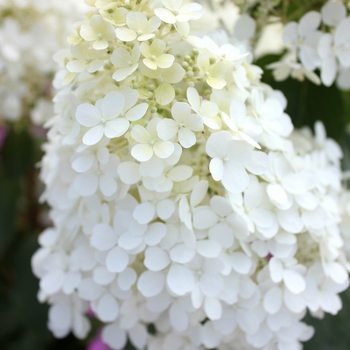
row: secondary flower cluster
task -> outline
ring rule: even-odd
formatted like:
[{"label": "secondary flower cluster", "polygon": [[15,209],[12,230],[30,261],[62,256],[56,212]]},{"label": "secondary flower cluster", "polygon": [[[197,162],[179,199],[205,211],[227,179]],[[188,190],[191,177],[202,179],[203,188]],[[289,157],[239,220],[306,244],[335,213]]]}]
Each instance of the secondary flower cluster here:
[{"label": "secondary flower cluster", "polygon": [[[307,13],[300,19],[299,23],[291,22],[286,25],[283,34],[283,41],[288,45],[289,49],[288,53],[280,61],[269,66],[274,69],[274,75],[277,80],[284,80],[290,75],[296,79],[303,80],[305,76],[316,84],[322,83],[326,86],[331,86],[336,79],[339,88],[349,90],[350,88],[350,16],[347,16],[347,10],[342,2],[334,1],[330,1],[322,7],[321,13],[315,11],[311,11]],[[321,71],[321,80],[314,72],[317,68]]]},{"label": "secondary flower cluster", "polygon": [[314,331],[301,321],[307,309],[319,317],[324,312],[337,313],[342,306],[338,293],[348,286],[347,263],[342,249],[343,243],[339,230],[340,212],[338,201],[341,191],[340,150],[337,144],[326,137],[322,124],[316,124],[316,137],[307,129],[294,132],[290,117],[284,113],[286,101],[283,95],[260,82],[261,70],[250,63],[244,45],[233,45],[230,38],[220,31],[193,35],[191,28],[202,13],[200,4],[169,0],[133,2],[128,1],[88,0],[91,9],[84,22],[77,25],[77,33],[68,40],[73,44],[64,61],[67,70],[59,73],[57,80],[63,87],[55,98],[57,116],[52,120],[42,164],[42,178],[47,187],[43,197],[50,205],[53,227],[44,231],[39,240],[41,247],[32,259],[33,271],[40,280],[39,299],[50,304],[49,327],[56,337],[63,337],[71,331],[78,337],[85,337],[90,327],[86,313],[89,307],[103,324],[102,339],[113,349],[123,349],[128,338],[137,349],[218,349],[257,348],[299,349],[301,341],[309,339]]},{"label": "secondary flower cluster", "polygon": [[73,0],[52,0],[43,2],[36,0],[1,0],[0,14],[0,124],[6,121],[13,122],[26,117],[36,124],[42,125],[52,114],[52,90],[51,83],[56,67],[52,57],[58,50],[65,46],[68,29],[73,21],[77,20],[79,11]]}]

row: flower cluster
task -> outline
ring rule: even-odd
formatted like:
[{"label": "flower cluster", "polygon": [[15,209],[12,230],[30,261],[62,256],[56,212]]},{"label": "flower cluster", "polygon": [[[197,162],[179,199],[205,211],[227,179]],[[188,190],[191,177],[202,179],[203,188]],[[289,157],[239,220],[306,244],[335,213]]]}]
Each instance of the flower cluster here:
[{"label": "flower cluster", "polygon": [[[329,1],[322,8],[320,13],[316,11],[311,11],[307,13],[300,19],[299,23],[291,22],[286,25],[283,34],[283,41],[289,48],[287,54],[283,57],[281,61],[270,65],[274,70],[274,75],[277,80],[283,80],[290,76],[299,80],[303,80],[306,77],[317,84],[323,83],[326,86],[331,86],[336,79],[339,89],[350,90],[350,16],[347,16],[347,9],[343,3],[336,1]],[[320,79],[315,72],[317,68],[321,73]]]},{"label": "flower cluster", "polygon": [[152,350],[167,349],[271,349],[297,349],[312,336],[313,330],[301,321],[307,309],[319,317],[324,312],[336,314],[342,306],[338,293],[348,286],[347,266],[339,226],[341,216],[338,201],[341,192],[340,149],[334,141],[326,137],[322,124],[316,124],[315,138],[309,129],[294,132],[290,117],[284,112],[286,101],[283,94],[260,82],[261,70],[249,62],[249,54],[242,45],[234,45],[229,37],[219,30],[207,33],[193,32],[196,21],[201,15],[201,5],[178,0],[134,1],[90,0],[91,9],[84,22],[78,24],[76,34],[69,39],[72,45],[63,69],[56,78],[62,88],[55,97],[56,117],[52,120],[42,164],[42,178],[47,187],[43,197],[50,205],[53,227],[44,231],[39,238],[40,248],[32,259],[33,271],[40,280],[39,300],[50,303],[49,328],[59,338],[72,331],[79,338],[85,337],[90,327],[86,313],[89,307],[103,324],[102,338],[112,349],[122,349],[129,338],[135,348]]},{"label": "flower cluster", "polygon": [[44,124],[52,114],[52,90],[51,83],[56,67],[52,56],[60,49],[66,46],[66,40],[72,21],[78,20],[79,9],[73,0],[52,0],[43,2],[36,0],[2,0],[0,14],[0,124],[6,121],[14,122],[21,119],[27,119],[38,125]]}]

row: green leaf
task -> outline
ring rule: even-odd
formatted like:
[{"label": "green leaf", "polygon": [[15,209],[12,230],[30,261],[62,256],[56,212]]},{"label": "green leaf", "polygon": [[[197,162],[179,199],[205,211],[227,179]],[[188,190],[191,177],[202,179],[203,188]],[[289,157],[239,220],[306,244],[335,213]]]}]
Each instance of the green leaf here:
[{"label": "green leaf", "polygon": [[24,175],[29,169],[33,167],[34,161],[34,141],[32,137],[25,128],[15,132],[14,128],[11,128],[8,133],[4,142],[2,150],[2,160],[5,173],[9,178],[18,178]]},{"label": "green leaf", "polygon": [[51,335],[47,329],[47,320],[48,306],[45,304],[41,304],[37,299],[37,294],[39,287],[39,280],[33,275],[31,267],[31,258],[39,246],[38,245],[36,237],[32,237],[28,235],[23,237],[20,245],[14,256],[14,267],[13,271],[15,283],[10,291],[10,299],[13,307],[12,311],[23,326],[32,331],[42,338],[46,338]]},{"label": "green leaf", "polygon": [[4,348],[2,349],[7,350],[46,350],[47,348],[45,342],[42,341],[38,335],[34,332],[30,330],[25,330],[16,337],[13,341],[6,344],[3,344]]},{"label": "green leaf", "polygon": [[1,190],[0,201],[0,256],[4,254],[4,253],[14,236],[16,220],[16,212],[18,199],[20,195],[20,186],[19,182],[15,179],[10,179],[4,175],[4,173],[0,171],[0,186]]}]

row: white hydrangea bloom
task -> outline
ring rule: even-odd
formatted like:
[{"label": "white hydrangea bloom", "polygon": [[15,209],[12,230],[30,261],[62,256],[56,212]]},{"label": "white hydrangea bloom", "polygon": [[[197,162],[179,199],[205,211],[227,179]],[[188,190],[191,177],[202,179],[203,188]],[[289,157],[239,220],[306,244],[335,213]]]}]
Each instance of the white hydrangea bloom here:
[{"label": "white hydrangea bloom", "polygon": [[[321,13],[314,11],[308,12],[300,19],[299,23],[293,22],[288,23],[285,27],[283,35],[283,40],[290,48],[289,52],[283,57],[281,61],[270,65],[269,68],[273,69],[276,80],[284,80],[290,75],[298,80],[302,80],[306,77],[313,82],[317,84],[321,82],[326,86],[331,86],[338,76],[337,83],[338,87],[345,90],[349,90],[349,85],[346,81],[346,72],[350,66],[350,55],[349,51],[350,43],[350,18],[343,3],[335,1],[329,1],[321,8]],[[320,80],[314,72],[317,68],[321,71]],[[323,24],[322,31],[318,30],[322,21]]]},{"label": "white hydrangea bloom", "polygon": [[[197,30],[193,36],[193,20],[199,17],[201,5],[179,1],[145,2],[118,6],[108,0],[89,1],[93,11],[76,27],[81,36],[69,39],[75,45],[66,58],[66,70],[56,76],[57,85],[62,87],[55,99],[55,114],[42,163],[42,178],[47,187],[43,197],[51,206],[52,228],[43,232],[39,238],[40,248],[32,259],[33,270],[40,280],[40,299],[50,304],[49,327],[56,336],[65,336],[70,330],[78,337],[85,336],[89,328],[83,309],[89,304],[95,315],[103,324],[102,338],[113,350],[123,348],[128,340],[138,349],[251,349],[297,348],[312,336],[313,331],[301,321],[307,309],[318,314],[325,312],[335,314],[340,308],[338,293],[348,286],[347,263],[339,226],[342,216],[349,216],[347,194],[342,197],[342,210],[338,204],[341,192],[340,150],[337,144],[328,138],[321,124],[317,122],[314,137],[309,129],[294,131],[290,118],[284,112],[286,101],[282,94],[260,82],[261,70],[251,64],[245,48],[227,35]],[[315,32],[317,21],[306,20],[300,35],[304,39],[308,26]],[[156,331],[155,335],[148,334],[147,325],[152,325]],[[345,219],[341,230],[347,238]],[[87,52],[91,61],[82,59]],[[101,38],[93,36],[100,30]]]}]

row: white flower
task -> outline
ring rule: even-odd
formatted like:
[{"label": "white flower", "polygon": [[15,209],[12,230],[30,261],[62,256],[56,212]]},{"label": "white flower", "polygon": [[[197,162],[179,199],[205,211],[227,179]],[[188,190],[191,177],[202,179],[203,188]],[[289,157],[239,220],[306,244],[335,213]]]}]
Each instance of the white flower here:
[{"label": "white flower", "polygon": [[[347,262],[339,224],[342,216],[348,218],[348,196],[343,196],[340,211],[341,175],[340,164],[341,152],[336,143],[328,138],[321,124],[315,124],[315,137],[308,128],[292,132],[292,121],[284,112],[287,102],[283,95],[260,81],[262,72],[244,55],[252,50],[247,45],[215,30],[206,37],[193,21],[199,16],[200,5],[174,0],[156,3],[152,1],[126,3],[121,7],[111,0],[86,0],[90,7],[86,22],[77,23],[77,35],[68,39],[75,47],[57,57],[64,71],[57,76],[56,86],[61,88],[55,99],[55,117],[51,121],[40,175],[47,187],[42,198],[50,204],[53,227],[39,237],[40,248],[32,260],[33,271],[40,280],[39,300],[50,304],[49,327],[56,336],[65,336],[71,329],[78,338],[85,336],[89,326],[84,315],[88,303],[104,326],[102,337],[109,347],[120,350],[129,340],[136,349],[196,350],[201,348],[242,349],[299,348],[313,333],[301,322],[307,307],[319,316],[324,312],[336,313],[340,307],[338,293],[348,285]],[[281,76],[291,73],[301,78],[310,73],[304,63],[315,66],[314,53],[320,14],[310,13],[284,33],[292,40],[292,55],[282,63]],[[339,5],[327,5],[330,11],[321,15],[326,23],[337,22],[330,32],[336,32],[344,22]],[[5,95],[19,96],[19,107],[26,92],[19,84],[10,85]],[[346,240],[348,231],[346,218],[341,226]],[[151,324],[157,331],[151,336],[146,329]],[[109,40],[107,28],[117,29]],[[349,35],[341,30],[342,41]],[[304,62],[298,63],[298,53]]]},{"label": "white flower", "polygon": [[249,55],[246,53],[242,54],[238,48],[229,43],[222,44],[220,47],[213,39],[208,36],[204,36],[203,39],[203,43],[205,47],[209,52],[209,53],[219,57],[224,61],[235,63],[245,57]]},{"label": "white flower", "polygon": [[231,135],[226,130],[210,135],[206,145],[206,151],[209,156],[213,158],[210,162],[210,171],[214,180],[217,181],[221,181],[224,187],[229,191],[233,193],[239,193],[246,189],[249,183],[249,177],[245,169],[246,167],[251,173],[260,174],[264,173],[268,165],[268,161],[266,155],[261,152],[252,151],[250,146],[249,146],[244,142],[233,140]]},{"label": "white flower", "polygon": [[143,71],[146,76],[153,79],[157,79],[160,83],[154,92],[155,98],[158,103],[163,106],[167,105],[173,101],[175,97],[175,93],[174,84],[178,83],[182,80],[185,75],[185,70],[175,61],[170,68],[153,70],[150,69],[143,65]]},{"label": "white flower", "polygon": [[149,191],[143,187],[139,187],[140,195],[142,199],[142,203],[138,204],[133,212],[133,217],[141,224],[146,224],[153,220],[156,216],[163,220],[169,219],[175,210],[175,206],[172,200],[167,198],[168,194],[167,192],[163,193],[158,193],[153,191]]},{"label": "white flower", "polygon": [[349,47],[350,37],[349,33],[350,29],[350,17],[349,17],[342,20],[338,25],[333,35],[329,33],[323,34],[319,41],[318,48],[318,52],[322,60],[321,71],[321,78],[324,85],[329,86],[334,82],[337,73],[338,67],[337,59],[343,67],[348,68],[350,67],[350,49]]},{"label": "white flower", "polygon": [[227,84],[223,76],[225,72],[225,68],[221,62],[217,62],[213,64],[210,64],[210,60],[209,56],[203,53],[200,53],[197,58],[197,64],[202,74],[208,85],[215,89],[221,89]]},{"label": "white flower", "polygon": [[194,20],[200,18],[202,14],[202,6],[196,3],[181,4],[184,2],[181,0],[162,0],[162,4],[163,4],[165,8],[156,8],[154,11],[155,15],[159,18],[165,23],[174,24],[177,22],[186,22],[190,20]]},{"label": "white flower", "polygon": [[141,52],[144,57],[143,62],[147,67],[153,70],[157,70],[159,68],[170,68],[174,61],[174,56],[169,54],[163,54],[166,49],[166,44],[163,40],[155,39],[150,46],[146,42],[142,42],[140,48]]},{"label": "white flower", "polygon": [[123,48],[116,48],[113,52],[110,58],[112,64],[118,68],[111,77],[117,81],[121,81],[133,73],[138,68],[138,64],[140,57],[140,50],[139,45],[135,44],[132,50],[131,55],[127,50]]},{"label": "white flower", "polygon": [[306,68],[301,64],[297,62],[293,59],[289,60],[290,59],[286,58],[281,61],[269,65],[266,67],[273,70],[273,75],[276,81],[282,81],[286,79],[290,76],[300,81],[304,81],[305,77],[306,77],[312,82],[317,85],[321,85],[321,81],[317,75],[317,74],[311,71]]},{"label": "white flower", "polygon": [[256,29],[256,23],[254,19],[247,14],[243,14],[245,15],[241,15],[235,24],[234,31],[234,35],[239,41],[247,40],[251,39],[255,33]]},{"label": "white flower", "polygon": [[114,138],[123,135],[127,130],[129,126],[128,121],[123,118],[118,118],[119,115],[124,107],[124,96],[118,92],[114,91],[107,94],[104,98],[97,101],[95,106],[85,103],[78,106],[75,116],[79,123],[84,126],[90,128],[84,135],[83,142],[87,145],[93,145],[100,141],[104,135],[108,138]]},{"label": "white flower", "polygon": [[320,308],[321,309],[326,312],[330,313],[334,315],[340,310],[342,305],[340,297],[336,294],[344,290],[348,285],[348,281],[347,281],[340,285],[331,280],[326,278],[321,264],[317,263],[312,266],[308,271],[306,277],[306,289],[304,293],[307,303],[308,308],[313,312],[317,312]]},{"label": "white flower", "polygon": [[316,30],[319,26],[321,21],[321,17],[320,13],[314,11],[310,11],[303,16],[300,20],[299,23],[293,22],[288,23],[285,28],[283,34],[283,39],[285,43],[292,45],[294,49],[299,49],[299,54],[298,54],[302,64],[309,70],[314,70],[319,64],[319,58],[317,54],[316,48],[317,42],[321,34],[321,33]]},{"label": "white flower", "polygon": [[174,150],[174,146],[173,142],[160,140],[157,133],[157,125],[160,120],[154,119],[148,124],[147,129],[138,124],[134,126],[131,131],[131,135],[137,143],[131,150],[131,155],[137,160],[141,162],[148,161],[154,154],[161,159],[170,157]]},{"label": "white flower", "polygon": [[178,102],[173,105],[171,111],[173,119],[163,119],[157,126],[157,130],[159,137],[163,140],[169,140],[177,136],[180,143],[182,147],[187,148],[193,146],[196,142],[196,137],[193,131],[198,132],[203,130],[203,126],[201,118],[195,114],[191,114],[191,110],[189,104]]},{"label": "white flower", "polygon": [[138,98],[138,94],[136,90],[126,89],[121,93],[114,91],[107,94],[104,98],[97,101],[95,106],[85,103],[78,106],[76,113],[76,118],[80,124],[91,129],[84,134],[83,141],[86,145],[93,145],[100,141],[104,134],[108,138],[113,138],[122,136],[129,129],[129,121],[135,121],[143,117],[147,110],[148,104],[144,103],[134,106]]},{"label": "white flower", "polygon": [[346,16],[346,7],[340,2],[327,2],[322,8],[321,12],[322,16],[322,21],[329,26],[337,26]]},{"label": "white flower", "polygon": [[88,319],[85,314],[87,307],[87,302],[81,300],[75,292],[72,296],[68,296],[60,294],[56,295],[53,299],[54,299],[53,305],[50,307],[48,315],[48,327],[57,338],[62,338],[68,335],[71,330],[76,337],[80,339],[85,338],[91,327]]},{"label": "white flower", "polygon": [[78,294],[80,298],[84,300],[89,301],[92,309],[100,319],[104,322],[109,322],[113,321],[118,317],[119,311],[119,304],[117,300],[113,294],[108,289],[101,285],[97,283],[91,278],[87,278],[83,280],[78,289]]},{"label": "white flower", "polygon": [[102,50],[97,51],[89,48],[89,44],[88,46],[85,42],[84,44],[76,45],[77,46],[72,46],[71,50],[72,54],[78,60],[73,60],[67,63],[67,68],[70,72],[79,73],[85,70],[90,73],[94,73],[104,65],[104,61],[100,59],[102,53]]},{"label": "white flower", "polygon": [[196,89],[189,87],[187,90],[187,97],[188,101],[192,108],[197,114],[201,116],[205,125],[212,129],[216,130],[220,129],[221,125],[220,117],[218,118],[219,109],[216,103],[212,101],[205,100],[201,100],[201,99]]},{"label": "white flower", "polygon": [[161,21],[155,16],[148,19],[144,13],[140,12],[129,12],[126,18],[126,23],[129,28],[121,27],[116,29],[116,35],[119,39],[123,41],[128,42],[132,41],[136,39],[139,41],[145,41],[155,37],[154,33],[160,25]]},{"label": "white flower", "polygon": [[89,42],[93,42],[93,48],[97,50],[102,50],[108,48],[108,42],[112,41],[115,37],[115,33],[112,25],[104,20],[101,16],[96,15],[91,17],[89,25],[82,25],[80,30],[80,34],[82,38]]},{"label": "white flower", "polygon": [[260,145],[249,135],[257,135],[261,133],[262,129],[260,125],[251,117],[246,115],[246,108],[244,103],[238,99],[234,99],[231,103],[230,108],[230,117],[227,116],[226,113],[222,112],[222,116],[225,123],[232,131],[238,134],[239,138],[245,140],[254,147],[261,149]]},{"label": "white flower", "polygon": [[265,131],[270,135],[277,134],[275,135],[288,136],[293,129],[293,125],[289,116],[283,112],[284,107],[283,105],[285,102],[277,94],[270,96],[265,99],[263,92],[258,90],[254,89],[251,96],[252,100],[251,111],[254,117],[256,117]]},{"label": "white flower", "polygon": [[100,164],[93,167],[88,171],[77,175],[74,181],[74,187],[80,195],[85,196],[89,196],[95,193],[97,190],[99,188],[103,194],[108,197],[112,195],[117,191],[118,185],[116,179],[118,176],[117,168],[120,162],[119,158],[115,154],[110,154],[108,161],[104,164]]}]

